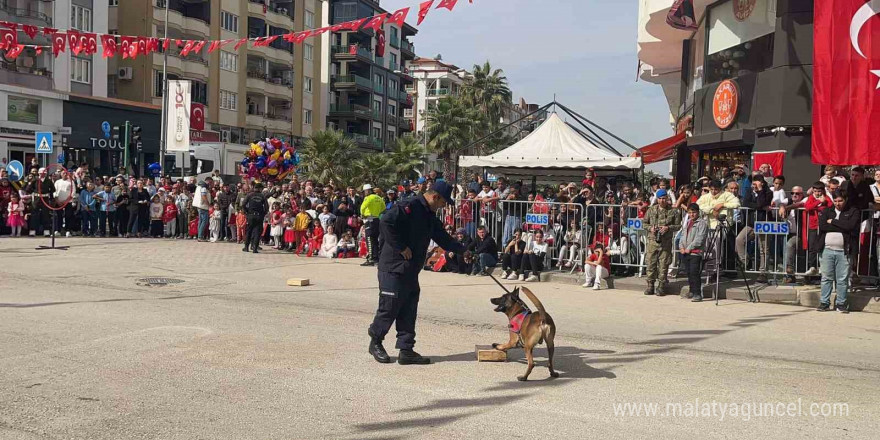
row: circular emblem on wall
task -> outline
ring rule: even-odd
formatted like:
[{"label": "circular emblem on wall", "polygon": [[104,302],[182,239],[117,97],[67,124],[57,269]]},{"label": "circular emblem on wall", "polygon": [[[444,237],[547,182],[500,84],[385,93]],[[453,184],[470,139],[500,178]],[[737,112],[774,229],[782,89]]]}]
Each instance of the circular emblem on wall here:
[{"label": "circular emblem on wall", "polygon": [[734,13],[735,18],[739,21],[744,21],[750,17],[755,8],[757,0],[732,0],[733,7]]},{"label": "circular emblem on wall", "polygon": [[727,129],[735,122],[738,106],[739,92],[735,83],[730,80],[725,80],[719,84],[714,95],[713,104],[713,115],[715,124],[722,129]]}]

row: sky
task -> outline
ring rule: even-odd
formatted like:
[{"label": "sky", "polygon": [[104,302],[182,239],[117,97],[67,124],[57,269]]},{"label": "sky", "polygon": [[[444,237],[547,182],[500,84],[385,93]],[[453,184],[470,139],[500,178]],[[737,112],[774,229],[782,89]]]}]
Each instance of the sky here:
[{"label": "sky", "polygon": [[[459,0],[453,12],[432,9],[412,40],[418,56],[431,58],[441,53],[443,61],[471,71],[473,66],[489,60],[494,68],[503,68],[516,102],[522,97],[529,103],[542,105],[552,101],[555,94],[558,101],[637,147],[641,147],[672,135],[668,106],[660,86],[637,80],[637,64],[638,1],[617,0],[474,0],[473,5],[466,0]],[[392,12],[401,7],[412,6],[407,22],[416,24],[419,0],[381,0],[381,6]],[[667,174],[669,165],[665,162],[648,168]]]}]

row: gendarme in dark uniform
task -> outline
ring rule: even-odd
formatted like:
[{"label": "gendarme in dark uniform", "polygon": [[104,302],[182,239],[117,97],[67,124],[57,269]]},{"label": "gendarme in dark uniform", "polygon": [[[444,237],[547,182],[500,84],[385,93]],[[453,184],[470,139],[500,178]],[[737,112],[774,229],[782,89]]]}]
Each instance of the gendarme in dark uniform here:
[{"label": "gendarme in dark uniform", "polygon": [[397,203],[384,213],[379,221],[380,235],[380,249],[378,262],[379,300],[377,312],[368,332],[371,338],[369,351],[379,363],[392,362],[381,343],[396,320],[397,338],[396,348],[400,349],[399,364],[428,364],[430,360],[413,351],[415,340],[415,327],[420,291],[418,276],[426,261],[428,245],[432,239],[446,252],[465,253],[466,249],[446,233],[443,225],[434,212],[453,202],[451,198],[452,188],[445,181],[436,182],[425,194]]}]

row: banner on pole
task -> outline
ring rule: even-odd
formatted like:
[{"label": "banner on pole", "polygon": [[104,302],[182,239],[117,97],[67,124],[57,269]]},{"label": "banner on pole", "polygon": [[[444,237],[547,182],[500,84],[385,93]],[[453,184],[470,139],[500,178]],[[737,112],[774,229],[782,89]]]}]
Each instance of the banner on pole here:
[{"label": "banner on pole", "polygon": [[166,101],[166,151],[181,151],[188,152],[190,148],[191,82],[187,80],[169,80]]}]

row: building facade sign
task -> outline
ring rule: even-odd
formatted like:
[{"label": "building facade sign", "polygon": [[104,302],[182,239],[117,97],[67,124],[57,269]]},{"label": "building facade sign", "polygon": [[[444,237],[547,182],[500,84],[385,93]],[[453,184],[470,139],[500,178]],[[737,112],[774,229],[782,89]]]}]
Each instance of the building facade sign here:
[{"label": "building facade sign", "polygon": [[715,92],[713,102],[713,116],[716,126],[723,130],[729,128],[735,121],[739,103],[739,91],[736,83],[730,80],[726,80],[721,82]]}]

